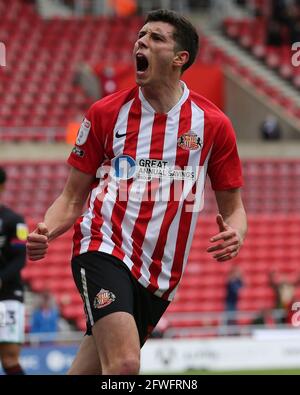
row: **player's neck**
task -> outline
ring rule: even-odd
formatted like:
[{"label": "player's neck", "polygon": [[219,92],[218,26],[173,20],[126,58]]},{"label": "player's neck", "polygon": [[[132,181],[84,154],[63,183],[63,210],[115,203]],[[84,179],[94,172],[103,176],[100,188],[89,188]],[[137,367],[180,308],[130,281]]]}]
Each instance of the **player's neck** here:
[{"label": "player's neck", "polygon": [[157,86],[145,86],[141,88],[143,95],[155,111],[157,113],[168,113],[178,102],[182,96],[184,89],[182,82],[178,81],[174,84],[168,84]]}]

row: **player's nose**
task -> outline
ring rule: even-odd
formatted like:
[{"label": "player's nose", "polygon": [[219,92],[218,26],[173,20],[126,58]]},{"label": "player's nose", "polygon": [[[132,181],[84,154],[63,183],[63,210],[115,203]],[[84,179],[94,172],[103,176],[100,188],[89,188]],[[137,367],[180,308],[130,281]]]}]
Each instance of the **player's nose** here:
[{"label": "player's nose", "polygon": [[148,40],[149,38],[147,34],[145,34],[145,35],[139,38],[138,39],[136,43],[138,48],[140,48],[147,47],[148,43]]}]

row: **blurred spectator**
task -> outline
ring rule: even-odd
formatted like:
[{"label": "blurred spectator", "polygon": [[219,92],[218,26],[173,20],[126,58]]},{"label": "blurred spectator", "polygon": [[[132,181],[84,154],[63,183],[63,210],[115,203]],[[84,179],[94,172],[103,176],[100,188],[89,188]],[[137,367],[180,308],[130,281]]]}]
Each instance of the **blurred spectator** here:
[{"label": "blurred spectator", "polygon": [[271,11],[272,19],[279,22],[283,24],[287,24],[289,20],[289,6],[291,6],[291,2],[286,0],[272,0],[271,3]]},{"label": "blurred spectator", "polygon": [[291,45],[292,45],[297,42],[300,42],[300,15],[297,20],[293,23],[290,29],[290,41]]},{"label": "blurred spectator", "polygon": [[[53,298],[49,291],[45,291],[40,295],[40,299],[38,305],[34,310],[32,314],[31,321],[31,333],[48,333],[55,334],[58,330],[59,316],[59,311]],[[49,340],[53,340],[54,336]]]},{"label": "blurred spectator", "polygon": [[111,65],[107,65],[99,64],[92,68],[89,64],[82,62],[77,65],[73,81],[75,85],[79,85],[90,99],[94,100],[98,100],[105,96],[116,92],[118,88],[117,83],[117,78],[115,68]]},{"label": "blurred spectator", "polygon": [[237,306],[239,298],[239,293],[244,284],[242,279],[242,275],[239,267],[235,265],[231,269],[228,276],[226,283],[226,291],[225,306],[225,310],[228,314],[227,325],[235,325],[236,322],[235,317],[237,309]]},{"label": "blurred spectator", "polygon": [[116,15],[121,17],[125,17],[136,14],[137,10],[137,4],[136,0],[109,0],[109,3],[111,7]]},{"label": "blurred spectator", "polygon": [[99,100],[102,96],[101,87],[97,76],[92,68],[88,63],[81,62],[77,64],[73,81],[75,85],[77,85],[81,87],[85,93],[87,95],[93,100]]},{"label": "blurred spectator", "polygon": [[282,132],[279,123],[278,119],[274,116],[272,115],[268,115],[261,125],[260,131],[262,139],[265,140],[280,140],[282,135]]},{"label": "blurred spectator", "polygon": [[224,19],[224,18],[229,17],[232,15],[234,9],[235,9],[233,0],[225,0],[227,1],[221,0],[211,0],[210,4],[211,22],[214,26],[218,26]]},{"label": "blurred spectator", "polygon": [[299,0],[271,0],[271,13],[267,29],[267,45],[279,46],[284,44],[289,45],[287,44],[293,43],[299,41],[300,31],[300,7]]},{"label": "blurred spectator", "polygon": [[283,43],[283,39],[282,35],[281,26],[279,22],[275,20],[270,20],[270,21],[267,27],[267,45],[269,46],[276,47],[280,47]]},{"label": "blurred spectator", "polygon": [[252,322],[252,325],[263,325],[267,327],[274,327],[276,324],[276,320],[274,319],[272,309],[265,308],[267,309],[262,309],[257,315]]},{"label": "blurred spectator", "polygon": [[300,285],[300,275],[293,281],[291,281],[283,275],[279,279],[274,271],[269,274],[269,284],[273,289],[275,293],[275,304],[274,308],[283,310],[283,314],[282,318],[277,322],[282,323],[288,323],[291,312],[291,307],[295,301],[294,296],[295,298],[295,290],[296,286]]},{"label": "blurred spectator", "polygon": [[[109,65],[102,67],[101,70],[98,70],[98,75],[100,80],[100,84],[102,93],[102,97],[112,94],[117,91],[118,87],[117,88],[116,75],[115,69],[112,65]],[[97,69],[96,67],[96,71],[97,73]]]}]

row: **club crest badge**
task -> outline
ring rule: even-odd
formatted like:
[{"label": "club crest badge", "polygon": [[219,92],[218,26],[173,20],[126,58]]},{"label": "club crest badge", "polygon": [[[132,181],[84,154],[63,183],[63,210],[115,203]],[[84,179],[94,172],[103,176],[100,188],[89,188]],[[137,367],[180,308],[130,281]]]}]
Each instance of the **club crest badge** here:
[{"label": "club crest badge", "polygon": [[190,132],[184,134],[178,138],[178,146],[186,150],[197,150],[203,147],[203,143],[201,139],[195,132],[191,131],[188,131]]},{"label": "club crest badge", "polygon": [[95,297],[94,300],[94,304],[93,302],[94,308],[100,309],[109,305],[116,300],[116,296],[110,291],[106,290],[102,288]]}]

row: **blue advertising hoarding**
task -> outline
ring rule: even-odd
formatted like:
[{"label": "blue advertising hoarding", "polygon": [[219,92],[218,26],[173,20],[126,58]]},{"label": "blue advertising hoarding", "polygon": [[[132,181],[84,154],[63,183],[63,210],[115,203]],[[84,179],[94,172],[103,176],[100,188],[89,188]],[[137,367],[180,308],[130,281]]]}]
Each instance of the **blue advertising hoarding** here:
[{"label": "blue advertising hoarding", "polygon": [[[21,364],[26,373],[30,375],[61,375],[65,374],[71,365],[74,358],[76,354],[78,349],[78,345],[56,345],[43,345],[27,347],[23,347],[21,354]],[[0,374],[3,374],[2,368],[0,366]]]}]

